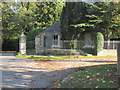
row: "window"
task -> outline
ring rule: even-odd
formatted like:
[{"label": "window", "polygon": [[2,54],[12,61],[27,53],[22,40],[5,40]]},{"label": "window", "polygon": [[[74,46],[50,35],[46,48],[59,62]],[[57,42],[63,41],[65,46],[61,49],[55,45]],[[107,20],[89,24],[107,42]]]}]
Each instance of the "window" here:
[{"label": "window", "polygon": [[53,45],[59,45],[59,37],[58,39],[59,35],[57,34],[55,34],[53,38]]},{"label": "window", "polygon": [[58,41],[58,35],[54,35],[54,41]]},{"label": "window", "polygon": [[89,48],[93,48],[93,44],[92,35],[90,33],[86,33],[88,34],[85,34],[85,44],[84,48],[87,48],[85,47]]},{"label": "window", "polygon": [[60,47],[60,35],[56,33],[55,33],[53,37],[53,43],[52,47]]}]

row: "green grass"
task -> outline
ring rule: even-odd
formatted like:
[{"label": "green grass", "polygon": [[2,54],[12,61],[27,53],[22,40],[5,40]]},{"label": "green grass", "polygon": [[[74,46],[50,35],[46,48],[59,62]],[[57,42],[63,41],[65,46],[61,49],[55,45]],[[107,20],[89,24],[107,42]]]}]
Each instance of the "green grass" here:
[{"label": "green grass", "polygon": [[16,57],[21,58],[31,59],[38,60],[54,60],[59,59],[68,58],[68,56],[48,56],[36,55],[16,55]]},{"label": "green grass", "polygon": [[84,59],[97,58],[104,58],[113,57],[117,57],[115,56],[71,56],[73,55],[69,56],[51,56],[37,55],[16,55],[17,58],[23,58],[27,59],[40,60],[58,60],[71,59],[83,59],[84,57]]},{"label": "green grass", "polygon": [[117,65],[115,64],[106,64],[108,65],[103,65],[88,67],[84,68],[86,69],[82,71],[83,70],[79,70],[71,75],[71,79],[72,78],[69,82],[70,83],[61,84],[60,81],[55,85],[55,87],[60,88],[118,88],[117,81],[117,72],[116,68],[117,70]]}]

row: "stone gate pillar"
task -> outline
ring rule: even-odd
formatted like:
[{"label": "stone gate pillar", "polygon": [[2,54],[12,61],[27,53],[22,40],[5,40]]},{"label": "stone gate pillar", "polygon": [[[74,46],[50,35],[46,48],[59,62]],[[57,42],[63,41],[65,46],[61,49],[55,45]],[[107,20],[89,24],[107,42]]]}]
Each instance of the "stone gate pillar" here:
[{"label": "stone gate pillar", "polygon": [[93,44],[92,35],[91,33],[86,33],[85,36],[85,43],[84,48],[93,48]]},{"label": "stone gate pillar", "polygon": [[40,34],[35,37],[35,47],[36,53],[42,54],[44,51],[44,32],[40,32]]},{"label": "stone gate pillar", "polygon": [[117,64],[118,68],[118,73],[120,78],[120,44],[118,44],[117,52],[118,62],[118,66]]},{"label": "stone gate pillar", "polygon": [[118,61],[117,65],[118,77],[118,88],[120,88],[120,44],[118,44],[117,53],[117,55],[118,59],[117,57]]},{"label": "stone gate pillar", "polygon": [[26,35],[23,33],[22,33],[19,40],[19,50],[20,54],[25,55],[26,55]]}]

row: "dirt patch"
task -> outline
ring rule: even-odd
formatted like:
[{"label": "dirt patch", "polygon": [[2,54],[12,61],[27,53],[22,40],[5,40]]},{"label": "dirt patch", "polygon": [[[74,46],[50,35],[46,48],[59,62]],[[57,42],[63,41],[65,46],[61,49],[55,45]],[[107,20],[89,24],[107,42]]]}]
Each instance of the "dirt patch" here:
[{"label": "dirt patch", "polygon": [[83,59],[78,58],[80,59],[73,59],[75,60],[71,59],[67,60],[68,59],[64,60],[58,60],[44,61],[35,61],[36,63],[36,67],[40,66],[42,68],[40,69],[47,70],[61,70],[71,68],[75,68],[89,66],[98,65],[105,64],[114,63],[118,60],[117,59],[116,57],[111,57],[107,58],[108,57],[104,58],[97,58]]},{"label": "dirt patch", "polygon": [[95,58],[91,57],[89,58],[85,58],[81,57],[83,58],[76,58],[72,59],[74,58],[70,59],[63,59],[66,60],[83,60],[81,61],[85,60],[89,60],[92,61],[90,60],[100,61],[98,60],[105,61],[117,61],[117,57],[93,57]]}]

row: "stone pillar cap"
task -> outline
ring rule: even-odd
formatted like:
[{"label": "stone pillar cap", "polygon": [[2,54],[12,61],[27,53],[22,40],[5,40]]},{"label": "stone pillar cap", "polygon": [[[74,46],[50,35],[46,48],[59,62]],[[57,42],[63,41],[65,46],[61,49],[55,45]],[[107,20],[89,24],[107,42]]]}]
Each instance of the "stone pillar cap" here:
[{"label": "stone pillar cap", "polygon": [[42,30],[42,31],[39,32],[39,34],[44,33],[46,32]]},{"label": "stone pillar cap", "polygon": [[24,32],[23,34],[22,32],[21,36],[25,36]]}]

